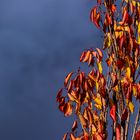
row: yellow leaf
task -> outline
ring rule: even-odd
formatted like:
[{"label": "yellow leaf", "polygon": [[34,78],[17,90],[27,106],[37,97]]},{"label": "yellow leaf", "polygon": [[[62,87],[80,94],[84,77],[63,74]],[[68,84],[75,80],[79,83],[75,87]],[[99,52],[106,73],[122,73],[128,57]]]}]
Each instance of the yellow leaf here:
[{"label": "yellow leaf", "polygon": [[128,107],[132,114],[134,112],[134,108],[135,108],[133,103],[130,101],[126,100],[126,103]]},{"label": "yellow leaf", "polygon": [[97,64],[98,68],[100,73],[102,73],[102,63],[100,62],[98,63]]},{"label": "yellow leaf", "polygon": [[99,88],[99,85],[97,81],[96,83],[96,88],[97,92]]},{"label": "yellow leaf", "polygon": [[126,75],[128,79],[129,77],[129,80],[131,75],[131,71],[130,67],[127,67],[126,70]]},{"label": "yellow leaf", "polygon": [[117,84],[114,88],[113,86],[113,90],[117,92],[119,91],[118,86]]},{"label": "yellow leaf", "polygon": [[112,42],[110,34],[111,33],[107,33],[107,35],[104,41],[104,48],[102,49],[109,48],[110,47]]},{"label": "yellow leaf", "polygon": [[137,87],[135,86],[133,86],[133,94],[136,98],[137,94]]},{"label": "yellow leaf", "polygon": [[92,131],[92,135],[93,133],[94,135],[97,130],[96,126],[95,126],[93,123],[91,127]]},{"label": "yellow leaf", "polygon": [[102,102],[100,98],[96,97],[94,100],[95,104],[94,106],[99,109],[101,110],[102,108]]},{"label": "yellow leaf", "polygon": [[97,97],[94,99],[94,102],[99,105],[102,105],[101,99]]},{"label": "yellow leaf", "polygon": [[72,101],[76,101],[74,102],[79,103],[77,99],[72,95],[69,93],[68,92],[68,96],[71,102]]},{"label": "yellow leaf", "polygon": [[102,108],[102,106],[97,104],[93,105],[98,109],[101,110]]},{"label": "yellow leaf", "polygon": [[[140,6],[140,2],[136,1],[137,0],[132,0],[133,7],[134,5],[135,7],[137,3],[137,6]],[[128,0],[124,0],[128,3],[130,1]]]}]

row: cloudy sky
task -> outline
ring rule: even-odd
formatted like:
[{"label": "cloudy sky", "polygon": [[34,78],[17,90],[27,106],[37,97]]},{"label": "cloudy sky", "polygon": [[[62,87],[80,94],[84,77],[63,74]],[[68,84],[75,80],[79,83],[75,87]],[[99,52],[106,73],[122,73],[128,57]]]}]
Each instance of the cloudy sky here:
[{"label": "cloudy sky", "polygon": [[77,69],[80,64],[79,61],[79,57],[84,49],[94,47],[101,47],[101,33],[97,31],[93,24],[90,22],[89,17],[90,9],[96,4],[91,0],[0,0],[0,140],[60,140],[65,132],[68,131],[73,122],[68,118],[64,118],[63,114],[58,109],[55,99],[58,89],[62,87],[64,78],[68,72]]}]

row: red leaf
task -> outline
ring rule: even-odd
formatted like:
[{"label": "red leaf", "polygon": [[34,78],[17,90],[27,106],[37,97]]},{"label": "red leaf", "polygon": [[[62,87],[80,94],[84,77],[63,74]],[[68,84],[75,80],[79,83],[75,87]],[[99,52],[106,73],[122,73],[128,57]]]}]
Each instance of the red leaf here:
[{"label": "red leaf", "polygon": [[60,100],[60,98],[62,94],[63,89],[60,89],[58,92],[56,99],[57,102],[61,101]]},{"label": "red leaf", "polygon": [[114,122],[116,122],[116,105],[114,105],[111,107],[110,114],[110,115]]},{"label": "red leaf", "polygon": [[140,130],[138,130],[135,134],[135,140],[140,140]]},{"label": "red leaf", "polygon": [[84,132],[83,136],[79,137],[81,138],[76,140],[89,140],[89,134],[86,132]]},{"label": "red leaf", "polygon": [[64,81],[64,86],[66,87],[73,73],[74,72],[70,72],[66,77]]},{"label": "red leaf", "polygon": [[63,103],[59,104],[59,110],[63,112],[64,112],[64,110],[65,102],[61,102]]},{"label": "red leaf", "polygon": [[90,17],[91,22],[92,22],[98,27],[96,28],[100,28],[99,22],[100,20],[100,13],[97,13],[97,6],[95,7],[91,10]]},{"label": "red leaf", "polygon": [[116,63],[117,67],[120,69],[122,69],[124,65],[124,61],[122,59],[118,59]]},{"label": "red leaf", "polygon": [[129,15],[127,11],[127,9],[125,9],[122,20],[122,22],[120,22],[120,25],[122,25],[127,22],[129,18],[128,19]]},{"label": "red leaf", "polygon": [[120,140],[121,138],[121,128],[120,124],[117,124],[116,131],[116,140]]},{"label": "red leaf", "polygon": [[123,111],[121,118],[122,121],[125,121],[126,120],[128,116],[128,111],[126,107]]},{"label": "red leaf", "polygon": [[106,19],[109,26],[112,22],[111,18],[108,13],[107,15],[106,13]]}]

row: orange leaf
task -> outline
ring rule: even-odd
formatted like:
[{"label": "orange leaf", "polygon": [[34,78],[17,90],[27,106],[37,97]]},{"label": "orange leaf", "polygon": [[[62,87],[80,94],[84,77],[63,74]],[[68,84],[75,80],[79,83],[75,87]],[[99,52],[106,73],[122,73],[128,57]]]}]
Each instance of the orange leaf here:
[{"label": "orange leaf", "polygon": [[116,11],[116,6],[113,4],[112,3],[111,10],[113,13]]},{"label": "orange leaf", "polygon": [[65,133],[62,140],[66,140],[68,133]]},{"label": "orange leaf", "polygon": [[70,140],[76,140],[76,138],[71,132],[70,136]]},{"label": "orange leaf", "polygon": [[68,96],[70,100],[71,101],[75,101],[73,102],[79,103],[77,99],[72,95],[69,93],[68,92]]},{"label": "orange leaf", "polygon": [[114,122],[116,122],[116,105],[114,105],[111,107],[110,114],[110,115]]},{"label": "orange leaf", "polygon": [[69,102],[65,104],[64,109],[64,115],[66,116],[70,116],[72,113],[72,104],[71,106],[70,102]]},{"label": "orange leaf", "polygon": [[82,126],[85,127],[87,126],[87,124],[86,120],[80,112],[79,114],[79,119]]},{"label": "orange leaf", "polygon": [[88,116],[89,124],[92,124],[93,122],[93,116],[90,110],[86,111],[88,112]]},{"label": "orange leaf", "polygon": [[85,55],[85,57],[82,62],[87,62],[89,59],[90,55],[90,51],[88,50]]},{"label": "orange leaf", "polygon": [[130,67],[127,67],[126,70],[126,75],[129,80],[131,76],[131,71]]},{"label": "orange leaf", "polygon": [[98,27],[96,28],[100,28],[99,22],[100,20],[100,13],[97,13],[97,6],[95,7],[91,10],[90,17],[91,22],[92,22]]},{"label": "orange leaf", "polygon": [[80,57],[80,62],[83,61],[84,58],[86,54],[85,50]]},{"label": "orange leaf", "polygon": [[64,81],[64,86],[66,87],[73,73],[74,72],[70,72],[66,77]]},{"label": "orange leaf", "polygon": [[103,139],[100,134],[97,134],[97,140],[103,140]]},{"label": "orange leaf", "polygon": [[87,120],[88,120],[88,113],[87,108],[85,108],[83,113],[83,117]]},{"label": "orange leaf", "polygon": [[97,51],[100,57],[100,61],[102,59],[103,55],[103,54],[99,48],[96,48]]}]

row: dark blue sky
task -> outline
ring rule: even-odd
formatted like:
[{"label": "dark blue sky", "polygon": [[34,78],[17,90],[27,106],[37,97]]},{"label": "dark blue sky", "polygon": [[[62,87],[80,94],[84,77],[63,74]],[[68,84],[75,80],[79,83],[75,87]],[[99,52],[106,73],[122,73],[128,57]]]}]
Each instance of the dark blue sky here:
[{"label": "dark blue sky", "polygon": [[68,118],[64,118],[62,113],[57,109],[57,105],[55,99],[58,89],[63,86],[63,80],[67,73],[78,68],[80,55],[85,48],[96,47],[100,47],[100,41],[101,35],[90,21],[89,18],[90,9],[96,4],[91,0],[0,0],[0,140],[60,140],[65,132],[70,128],[71,122]]}]

